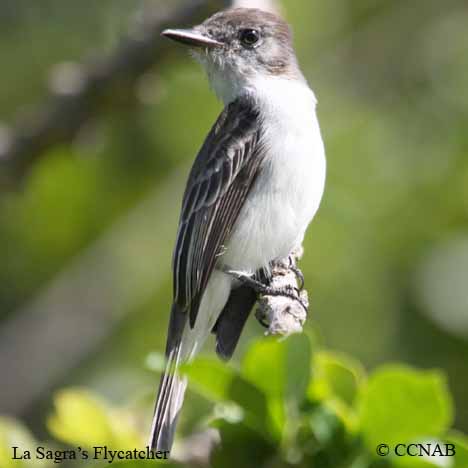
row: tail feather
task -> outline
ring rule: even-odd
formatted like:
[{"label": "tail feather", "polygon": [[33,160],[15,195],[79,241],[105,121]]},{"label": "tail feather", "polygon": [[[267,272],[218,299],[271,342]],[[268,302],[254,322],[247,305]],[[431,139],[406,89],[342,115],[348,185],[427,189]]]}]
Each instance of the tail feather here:
[{"label": "tail feather", "polygon": [[167,361],[166,367],[161,379],[153,419],[150,441],[150,447],[157,451],[170,451],[172,446],[178,416],[181,409],[187,384],[187,378],[178,372],[179,364],[190,362],[198,352],[212,329],[229,296],[231,284],[231,278],[223,273],[215,271],[211,277],[203,296],[196,322],[192,329],[187,323],[187,313],[180,308],[177,304],[173,304],[169,326],[166,351]]},{"label": "tail feather", "polygon": [[153,450],[160,451],[170,451],[172,446],[178,416],[182,406],[187,382],[186,377],[177,376],[177,368],[179,364],[180,350],[180,344],[171,351],[169,356],[165,371],[162,375],[157,399],[153,419],[150,442],[150,446]]}]

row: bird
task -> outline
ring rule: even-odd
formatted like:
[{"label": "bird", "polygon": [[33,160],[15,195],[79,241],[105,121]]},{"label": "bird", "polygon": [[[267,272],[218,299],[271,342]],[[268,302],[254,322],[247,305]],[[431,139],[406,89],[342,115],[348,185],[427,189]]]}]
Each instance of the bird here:
[{"label": "bird", "polygon": [[153,450],[170,451],[188,380],[178,371],[180,365],[193,360],[212,332],[216,338],[216,352],[224,361],[231,358],[259,291],[267,287],[269,271],[276,260],[285,258],[302,244],[306,230],[318,210],[324,191],[326,175],[325,151],[316,112],[317,99],[300,69],[293,46],[292,32],[287,22],[274,13],[252,8],[233,8],[216,13],[200,24],[190,29],[166,29],[160,35],[188,46],[193,56],[206,71],[210,85],[225,106],[198,152],[190,172],[184,194],[172,261],[173,277],[173,297],[166,344],[166,368],[162,375],[156,402],[149,444]]}]

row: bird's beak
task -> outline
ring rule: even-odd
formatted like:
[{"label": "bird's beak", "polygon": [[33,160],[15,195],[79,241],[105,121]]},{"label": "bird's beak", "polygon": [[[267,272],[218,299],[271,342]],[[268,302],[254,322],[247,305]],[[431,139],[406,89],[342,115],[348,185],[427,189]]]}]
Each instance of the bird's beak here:
[{"label": "bird's beak", "polygon": [[195,29],[166,29],[160,34],[163,36],[181,43],[189,45],[195,47],[212,48],[216,47],[220,47],[224,45],[223,43],[210,38],[205,35],[199,31]]}]

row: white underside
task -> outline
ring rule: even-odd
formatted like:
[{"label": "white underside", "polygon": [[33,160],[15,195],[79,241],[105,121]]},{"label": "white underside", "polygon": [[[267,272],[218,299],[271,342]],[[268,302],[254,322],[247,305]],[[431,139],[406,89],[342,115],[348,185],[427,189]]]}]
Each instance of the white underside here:
[{"label": "white underside", "polygon": [[[272,260],[286,257],[294,248],[301,245],[306,229],[317,211],[323,194],[326,169],[324,149],[315,110],[316,104],[315,96],[305,82],[273,77],[265,77],[250,82],[243,92],[252,93],[256,98],[260,107],[265,133],[263,142],[267,149],[267,156],[259,176],[240,214],[237,224],[225,246],[225,251],[219,259],[220,264],[250,274],[262,267],[267,267]],[[209,282],[202,300],[194,330],[185,329],[183,357],[191,357],[199,350],[215,323],[229,296],[233,279],[220,271],[215,271]],[[226,101],[231,98],[226,92]]]},{"label": "white underside", "polygon": [[271,78],[266,80],[261,88],[265,96],[260,101],[265,133],[263,141],[267,149],[267,157],[260,174],[239,216],[237,225],[225,247],[226,251],[220,260],[230,267],[252,273],[261,267],[267,267],[270,261],[287,256],[293,248],[301,244],[307,227],[318,209],[323,192],[325,179],[325,160],[323,144],[315,112],[315,97],[305,83]]}]

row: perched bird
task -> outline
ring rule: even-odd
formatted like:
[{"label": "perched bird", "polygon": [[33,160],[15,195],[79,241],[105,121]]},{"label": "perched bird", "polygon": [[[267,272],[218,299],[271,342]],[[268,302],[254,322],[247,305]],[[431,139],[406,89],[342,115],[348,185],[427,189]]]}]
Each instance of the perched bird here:
[{"label": "perched bird", "polygon": [[293,48],[289,25],[276,15],[256,9],[237,8],[219,12],[192,29],[167,29],[161,35],[190,46],[195,57],[206,69],[211,86],[226,106],[208,135],[193,164],[185,191],[173,259],[174,295],[166,346],[167,366],[161,380],[155,411],[150,444],[154,450],[171,450],[177,418],[182,405],[187,382],[177,371],[179,364],[192,360],[212,331],[216,336],[216,351],[221,358],[229,359],[233,353],[245,323],[273,262],[288,256],[291,251],[301,245],[307,228],[318,208],[324,189],[326,165],[323,143],[316,115],[316,99],[299,68]]}]

